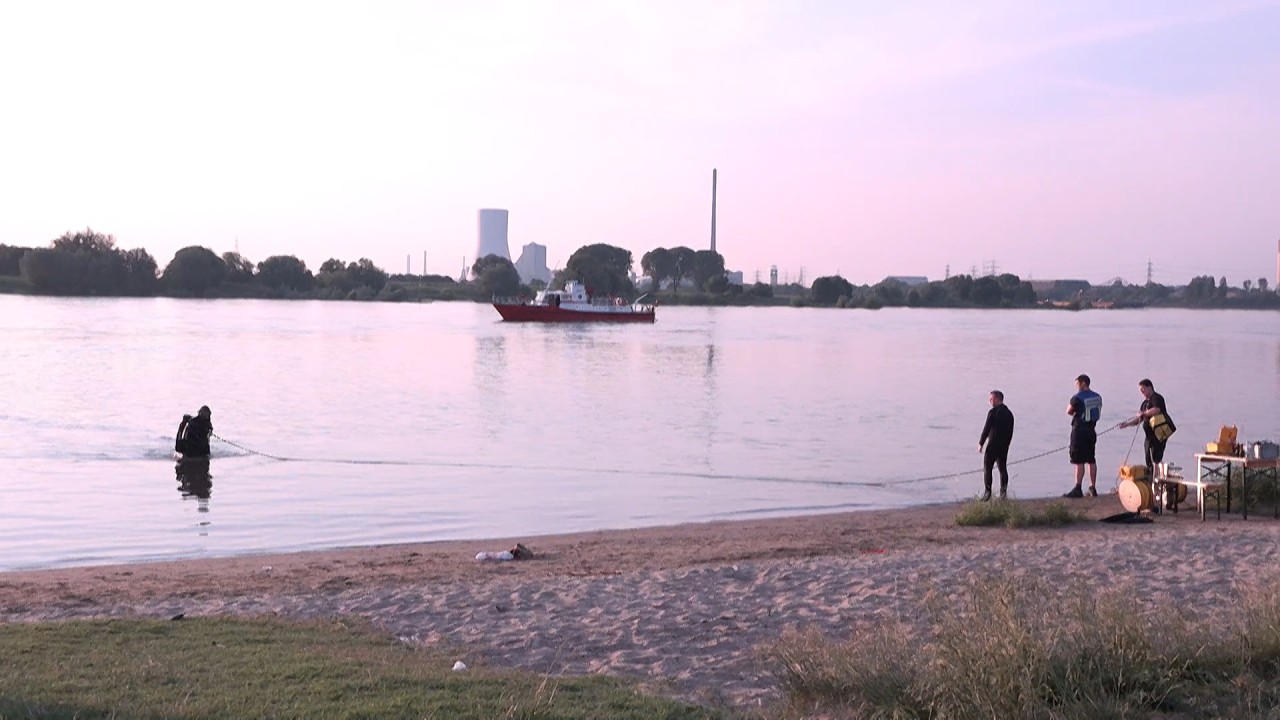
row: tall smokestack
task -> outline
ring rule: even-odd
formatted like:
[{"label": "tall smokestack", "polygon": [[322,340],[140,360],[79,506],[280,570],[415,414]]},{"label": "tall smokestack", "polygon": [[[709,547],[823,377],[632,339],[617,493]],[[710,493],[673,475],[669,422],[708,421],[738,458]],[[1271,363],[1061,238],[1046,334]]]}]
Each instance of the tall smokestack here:
[{"label": "tall smokestack", "polygon": [[1280,293],[1280,239],[1277,242],[1277,256],[1276,279],[1275,286],[1273,289],[1275,292]]},{"label": "tall smokestack", "polygon": [[[716,168],[712,168],[712,252],[716,252]],[[1280,281],[1276,281],[1276,284],[1280,284]]]}]

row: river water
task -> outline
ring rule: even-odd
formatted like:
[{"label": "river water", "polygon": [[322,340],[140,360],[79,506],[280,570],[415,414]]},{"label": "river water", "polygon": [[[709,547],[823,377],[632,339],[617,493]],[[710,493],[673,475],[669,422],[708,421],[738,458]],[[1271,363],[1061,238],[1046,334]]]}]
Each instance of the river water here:
[{"label": "river water", "polygon": [[[70,299],[0,295],[0,569],[50,567],[445,539],[500,537],[778,515],[814,515],[848,509],[897,507],[972,497],[982,488],[976,444],[991,388],[1001,388],[1018,421],[1010,460],[1048,455],[1012,466],[1011,492],[1020,497],[1051,496],[1069,489],[1067,402],[1076,374],[1087,372],[1104,398],[1103,427],[1133,415],[1140,401],[1137,380],[1152,377],[1179,427],[1166,458],[1185,465],[1222,424],[1237,424],[1243,439],[1280,439],[1280,324],[1275,313],[1236,311],[1011,311],[660,307],[653,326],[561,326],[505,324],[488,305],[153,299]],[[176,423],[206,403],[218,436],[208,474],[178,474],[171,452]],[[1125,456],[1141,462],[1141,438],[1126,428],[1099,438],[1100,487],[1110,487]]]}]

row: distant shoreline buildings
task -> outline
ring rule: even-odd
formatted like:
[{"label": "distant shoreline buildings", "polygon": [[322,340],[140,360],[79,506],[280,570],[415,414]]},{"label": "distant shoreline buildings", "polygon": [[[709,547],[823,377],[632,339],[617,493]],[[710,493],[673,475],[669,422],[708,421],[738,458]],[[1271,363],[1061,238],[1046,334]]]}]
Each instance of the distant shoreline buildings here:
[{"label": "distant shoreline buildings", "polygon": [[538,280],[544,283],[549,283],[551,278],[550,270],[547,264],[547,247],[537,243],[528,243],[523,246],[520,258],[514,263],[522,283],[527,284],[534,280]]},{"label": "distant shoreline buildings", "polygon": [[[477,240],[476,261],[491,254],[511,261],[508,236],[509,224],[509,211],[505,209],[486,208],[477,211]],[[521,282],[526,284],[534,280],[539,280],[545,283],[550,283],[551,274],[547,264],[547,247],[537,243],[528,243],[523,246],[520,258],[513,263],[520,277]]]},{"label": "distant shoreline buildings", "polygon": [[475,258],[478,260],[489,255],[495,255],[511,261],[508,243],[508,224],[509,214],[506,209],[480,209],[477,214],[478,224],[478,238]]}]

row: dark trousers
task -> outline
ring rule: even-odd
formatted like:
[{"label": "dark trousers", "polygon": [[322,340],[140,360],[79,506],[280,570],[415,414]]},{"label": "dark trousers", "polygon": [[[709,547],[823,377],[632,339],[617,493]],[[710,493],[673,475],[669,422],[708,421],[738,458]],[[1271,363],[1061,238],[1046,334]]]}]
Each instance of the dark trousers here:
[{"label": "dark trousers", "polygon": [[1147,437],[1144,444],[1145,450],[1145,465],[1148,473],[1148,477],[1152,477],[1154,472],[1154,465],[1163,461],[1163,457],[1165,452],[1167,442],[1157,440]]},{"label": "dark trousers", "polygon": [[[1162,462],[1166,447],[1166,441],[1153,440],[1149,435],[1144,441],[1145,459],[1145,464],[1149,478],[1154,478],[1154,468],[1155,464]],[[1166,497],[1164,506],[1177,510],[1177,493],[1174,487],[1165,487]]]},{"label": "dark trousers", "polygon": [[1007,488],[1008,480],[1007,462],[1009,447],[994,447],[989,445],[984,452],[984,483],[987,491],[992,490],[993,474],[993,466],[998,469],[1000,477],[1000,488],[1003,493]]}]

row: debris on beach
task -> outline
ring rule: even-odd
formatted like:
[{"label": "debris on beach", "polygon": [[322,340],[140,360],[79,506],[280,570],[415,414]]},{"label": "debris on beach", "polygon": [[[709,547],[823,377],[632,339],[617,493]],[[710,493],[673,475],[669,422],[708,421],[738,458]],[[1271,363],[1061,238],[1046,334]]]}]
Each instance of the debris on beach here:
[{"label": "debris on beach", "polygon": [[515,559],[514,554],[509,551],[481,551],[474,557],[478,561],[509,561]]},{"label": "debris on beach", "polygon": [[474,557],[478,561],[506,561],[531,559],[534,555],[527,547],[518,542],[514,547],[509,550],[501,551],[481,551]]}]

